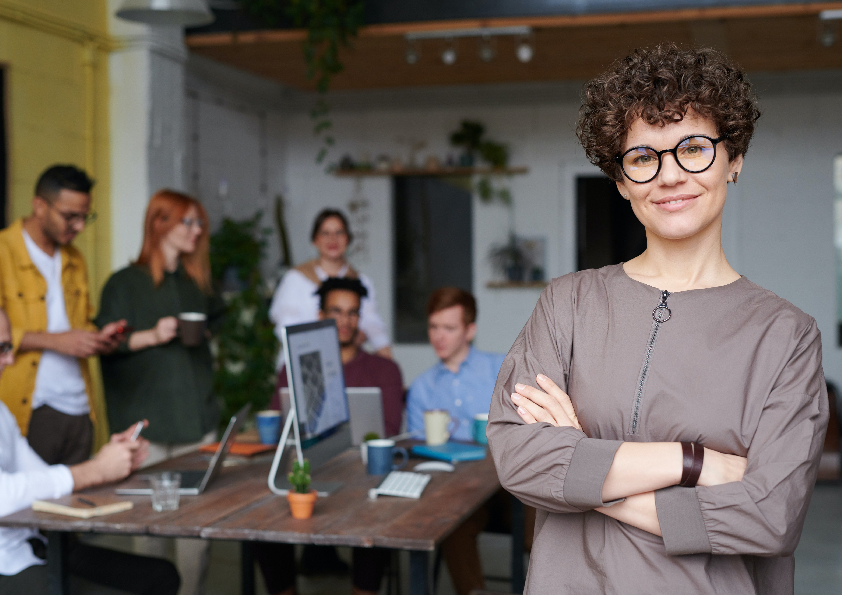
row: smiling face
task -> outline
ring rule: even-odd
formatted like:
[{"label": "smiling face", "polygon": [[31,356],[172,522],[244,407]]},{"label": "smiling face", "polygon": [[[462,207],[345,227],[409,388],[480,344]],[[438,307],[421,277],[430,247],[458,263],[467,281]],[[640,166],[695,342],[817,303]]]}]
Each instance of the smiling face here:
[{"label": "smiling face", "polygon": [[[699,173],[689,173],[680,167],[671,153],[663,153],[660,172],[653,180],[641,184],[633,182],[624,177],[617,185],[620,194],[629,200],[635,214],[646,229],[648,238],[653,236],[669,240],[682,240],[708,233],[719,233],[726,196],[726,183],[742,168],[742,155],[729,162],[725,146],[721,142],[716,149],[716,158],[708,169]],[[713,122],[689,110],[682,120],[665,126],[651,125],[640,119],[636,120],[629,129],[622,151],[639,146],[647,146],[659,151],[672,148],[689,136],[702,135],[716,139],[718,132]]]},{"label": "smiling face", "polygon": [[185,213],[184,217],[167,234],[162,241],[163,244],[175,250],[179,254],[190,254],[195,251],[198,239],[203,232],[203,228],[198,211],[195,206],[191,206]]},{"label": "smiling face", "polygon": [[317,249],[321,258],[332,260],[343,259],[349,242],[347,231],[342,221],[337,217],[329,217],[323,221],[316,234],[313,244]]}]

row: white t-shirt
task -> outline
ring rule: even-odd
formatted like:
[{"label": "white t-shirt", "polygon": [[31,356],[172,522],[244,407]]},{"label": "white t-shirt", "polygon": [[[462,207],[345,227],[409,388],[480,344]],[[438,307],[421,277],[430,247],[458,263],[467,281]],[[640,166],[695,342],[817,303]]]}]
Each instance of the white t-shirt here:
[{"label": "white t-shirt", "polygon": [[[285,273],[273,297],[269,312],[270,318],[275,324],[275,335],[281,340],[281,329],[286,326],[318,321],[319,311],[319,298],[315,293],[319,286],[298,270],[293,269]],[[378,312],[376,297],[373,285],[366,275],[360,273],[359,278],[369,295],[361,301],[359,329],[364,332],[371,347],[375,351],[390,345],[390,339],[384,323]],[[314,270],[321,281],[327,280],[328,275],[317,265]],[[347,264],[334,276],[343,278],[348,272]],[[283,361],[283,354],[278,357]]]},{"label": "white t-shirt", "polygon": [[[33,501],[39,499],[57,498],[72,492],[74,484],[71,472],[65,465],[48,466],[31,448],[25,438],[21,435],[16,421],[4,404],[0,401],[0,517],[31,506]],[[36,530],[24,528],[0,528],[0,575],[14,575],[31,566],[45,563],[34,555],[27,539],[40,536]]]},{"label": "white t-shirt", "polygon": [[[89,413],[89,402],[78,360],[74,357],[48,350],[43,350],[36,374],[35,386],[32,398],[33,410],[45,404],[67,415],[83,415]],[[71,329],[66,309],[61,277],[62,269],[61,252],[58,250],[51,256],[41,250],[24,229],[23,237],[30,258],[46,282],[47,290],[45,299],[47,312],[47,333],[57,333],[67,331]]]}]

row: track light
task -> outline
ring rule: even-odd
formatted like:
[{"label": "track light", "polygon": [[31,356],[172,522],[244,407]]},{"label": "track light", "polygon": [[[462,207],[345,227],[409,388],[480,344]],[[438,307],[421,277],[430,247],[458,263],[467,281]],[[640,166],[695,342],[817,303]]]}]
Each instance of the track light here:
[{"label": "track light", "polygon": [[490,62],[494,58],[496,53],[492,37],[488,34],[484,34],[481,39],[479,49],[479,57],[484,62]]},{"label": "track light", "polygon": [[442,62],[446,65],[452,65],[456,62],[457,58],[457,54],[454,40],[451,37],[441,55]]},{"label": "track light", "polygon": [[408,40],[407,47],[405,57],[407,63],[411,65],[416,64],[419,58],[419,54],[414,40]]},{"label": "track light", "polygon": [[819,22],[817,38],[820,44],[825,47],[831,47],[838,41],[838,22],[842,17],[842,10],[827,10],[819,12]]},{"label": "track light", "polygon": [[520,41],[516,48],[516,58],[522,63],[527,63],[531,61],[534,55],[534,51],[528,35],[522,35]]},{"label": "track light", "polygon": [[125,0],[116,14],[118,18],[154,25],[174,25],[187,27],[204,25],[213,21],[215,17],[203,0]]}]

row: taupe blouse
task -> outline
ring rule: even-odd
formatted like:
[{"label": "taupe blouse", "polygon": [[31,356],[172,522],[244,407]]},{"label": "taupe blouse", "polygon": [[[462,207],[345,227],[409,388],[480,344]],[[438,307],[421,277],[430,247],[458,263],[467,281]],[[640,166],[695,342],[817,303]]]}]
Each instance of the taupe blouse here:
[{"label": "taupe blouse", "polygon": [[[489,442],[502,486],[538,512],[527,584],[529,594],[793,594],[794,552],[813,489],[828,418],[828,404],[822,367],[820,333],[813,318],[744,277],[723,287],[672,293],[664,301],[662,291],[629,278],[620,265],[566,275],[551,282],[503,363],[492,400],[488,429]],[[621,441],[655,442],[693,440],[720,452],[748,457],[744,480],[714,487],[670,488],[656,491],[656,505],[663,539],[598,513],[603,483]],[[536,374],[545,373],[569,393],[584,431],[522,422],[510,399],[516,382],[535,385]]]}]

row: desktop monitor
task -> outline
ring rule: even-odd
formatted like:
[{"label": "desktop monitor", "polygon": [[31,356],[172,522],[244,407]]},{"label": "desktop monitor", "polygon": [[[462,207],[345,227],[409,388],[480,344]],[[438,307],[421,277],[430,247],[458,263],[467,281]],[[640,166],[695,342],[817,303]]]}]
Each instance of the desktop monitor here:
[{"label": "desktop monitor", "polygon": [[337,331],[334,319],[285,327],[282,334],[287,377],[290,390],[291,401],[295,407],[302,439],[316,438],[330,432],[349,420],[349,412],[345,391],[344,377]]},{"label": "desktop monitor", "polygon": [[[306,456],[313,471],[352,445],[349,424],[349,410],[345,392],[344,377],[337,331],[334,319],[317,322],[284,327],[282,337],[289,390],[287,419],[291,421],[294,413],[296,421],[293,428],[295,451],[299,458]],[[292,452],[285,448],[289,425],[286,424],[269,474],[269,485],[274,493],[283,493],[287,488],[285,473],[292,461]],[[339,482],[314,482],[310,485],[324,496],[342,486]],[[278,473],[279,468],[285,475]]]}]

